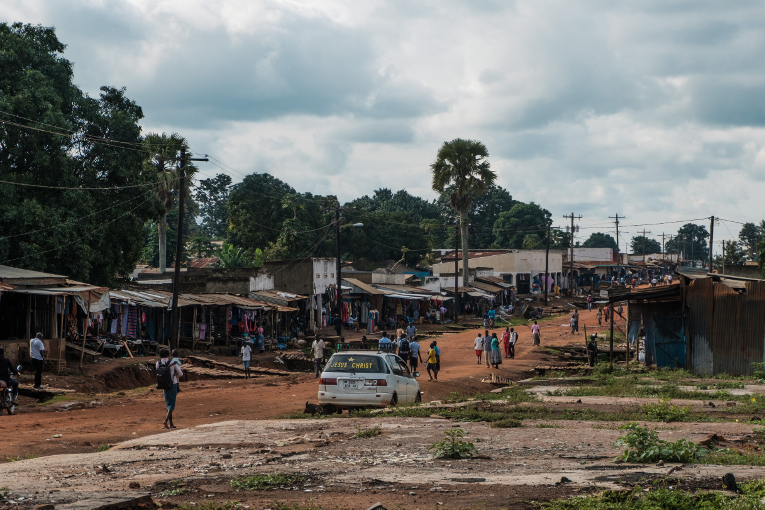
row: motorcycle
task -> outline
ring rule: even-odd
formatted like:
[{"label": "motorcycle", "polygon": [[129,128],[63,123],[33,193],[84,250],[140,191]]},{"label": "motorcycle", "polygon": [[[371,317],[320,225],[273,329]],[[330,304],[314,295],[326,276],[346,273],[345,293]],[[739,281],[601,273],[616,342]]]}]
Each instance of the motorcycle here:
[{"label": "motorcycle", "polygon": [[[12,401],[11,390],[4,381],[0,381],[0,416],[4,409],[8,415],[15,415],[18,406]],[[22,369],[22,365],[18,365],[17,369],[20,373]]]}]

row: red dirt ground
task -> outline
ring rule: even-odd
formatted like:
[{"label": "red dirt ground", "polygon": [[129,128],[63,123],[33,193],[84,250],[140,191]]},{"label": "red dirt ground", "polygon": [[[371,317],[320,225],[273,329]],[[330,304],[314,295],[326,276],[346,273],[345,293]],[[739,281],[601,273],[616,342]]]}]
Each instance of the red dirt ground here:
[{"label": "red dirt ground", "polygon": [[[56,387],[71,387],[90,394],[78,393],[74,398],[80,402],[101,401],[92,408],[63,410],[66,402],[37,404],[30,399],[23,399],[17,415],[12,417],[3,415],[0,419],[4,433],[2,453],[5,460],[63,453],[92,452],[99,446],[161,432],[165,411],[161,392],[145,387],[153,381],[146,380],[134,369],[126,368],[136,360],[116,360],[100,364],[87,364],[87,372],[96,378],[44,376],[44,383]],[[251,379],[213,380],[182,382],[174,419],[178,427],[190,427],[208,423],[237,419],[246,420],[266,419],[302,411],[307,401],[316,402],[317,384],[312,374],[296,373],[287,377],[264,377]],[[472,344],[478,330],[445,336],[437,341],[442,353],[442,368],[438,382],[428,381],[425,371],[419,380],[424,401],[437,400],[455,392],[466,394],[488,391],[495,387],[480,380],[492,372],[517,380],[528,377],[532,368],[540,364],[550,364],[544,346],[558,346],[584,342],[583,332],[572,336],[567,326],[570,317],[563,315],[541,322],[541,348],[532,347],[529,326],[518,327],[519,335],[515,360],[505,360],[498,371],[477,364]],[[102,378],[106,372],[124,365],[125,377],[138,380],[145,386],[134,390],[118,391],[108,389]],[[587,325],[587,332],[597,331],[601,337],[606,331],[605,326],[597,327],[595,311],[589,312],[580,310],[580,324]],[[273,366],[274,354],[255,355],[263,365]],[[153,361],[150,357],[139,361]],[[492,330],[501,335],[501,329]],[[59,433],[62,438],[52,438]]]}]

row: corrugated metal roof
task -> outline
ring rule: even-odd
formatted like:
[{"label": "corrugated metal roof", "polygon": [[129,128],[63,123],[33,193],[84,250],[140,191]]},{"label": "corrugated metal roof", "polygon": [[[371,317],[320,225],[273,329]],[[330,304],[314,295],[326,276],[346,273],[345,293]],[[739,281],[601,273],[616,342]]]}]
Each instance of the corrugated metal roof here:
[{"label": "corrugated metal roof", "polygon": [[477,280],[497,285],[504,288],[512,288],[513,286],[512,284],[506,281],[501,278],[494,276],[484,277],[477,278]]},{"label": "corrugated metal roof", "polygon": [[[353,278],[343,278],[343,282],[344,281],[351,285],[356,287],[366,293],[372,295],[383,295],[386,293],[383,291],[375,288],[357,279]],[[355,290],[354,288],[350,290]]]},{"label": "corrugated metal roof", "polygon": [[494,294],[501,292],[501,291],[505,289],[491,284],[479,282],[470,282],[470,286],[477,289]]},{"label": "corrugated metal roof", "polygon": [[0,279],[33,279],[56,278],[61,278],[66,279],[66,276],[59,275],[34,271],[8,266],[0,265]]},{"label": "corrugated metal roof", "polygon": [[252,294],[257,294],[261,296],[268,296],[282,300],[287,301],[298,301],[303,300],[308,298],[308,296],[285,292],[284,291],[268,290],[253,291]]},{"label": "corrugated metal roof", "polygon": [[[297,311],[297,308],[288,307],[266,302],[260,300],[229,294],[179,294],[178,299],[179,307],[198,305],[207,306],[224,306],[233,305],[240,308],[251,309],[276,310],[282,312]],[[129,301],[141,306],[169,308],[172,298],[172,293],[163,291],[145,291],[115,290],[110,293],[112,298],[118,301]]]}]

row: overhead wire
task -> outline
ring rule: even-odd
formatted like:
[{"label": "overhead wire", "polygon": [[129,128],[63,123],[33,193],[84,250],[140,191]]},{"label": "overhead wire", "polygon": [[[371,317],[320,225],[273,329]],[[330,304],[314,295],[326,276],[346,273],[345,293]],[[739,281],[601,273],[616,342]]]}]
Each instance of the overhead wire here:
[{"label": "overhead wire", "polygon": [[7,263],[25,259],[34,256],[38,256],[47,253],[59,250],[65,247],[81,242],[95,233],[111,225],[123,217],[132,213],[154,197],[150,197],[134,208],[120,215],[113,220],[94,229],[90,232],[80,237],[74,241],[64,244],[48,250],[33,253],[16,258],[3,260],[0,264],[4,265]]}]

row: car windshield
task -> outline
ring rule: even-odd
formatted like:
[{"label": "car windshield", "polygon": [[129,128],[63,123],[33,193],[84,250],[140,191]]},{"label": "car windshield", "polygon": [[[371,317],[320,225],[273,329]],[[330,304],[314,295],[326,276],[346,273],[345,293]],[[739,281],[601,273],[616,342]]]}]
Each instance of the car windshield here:
[{"label": "car windshield", "polygon": [[334,354],[325,367],[325,371],[332,372],[377,373],[385,373],[381,357],[365,355],[345,354]]}]

